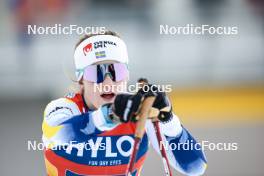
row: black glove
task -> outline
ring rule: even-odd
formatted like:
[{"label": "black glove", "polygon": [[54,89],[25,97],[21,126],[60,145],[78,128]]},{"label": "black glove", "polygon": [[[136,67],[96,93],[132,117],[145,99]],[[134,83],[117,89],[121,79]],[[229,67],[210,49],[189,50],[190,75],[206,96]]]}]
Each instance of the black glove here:
[{"label": "black glove", "polygon": [[165,122],[169,121],[173,117],[172,113],[172,109],[168,98],[165,93],[159,90],[156,86],[147,84],[149,85],[143,85],[145,86],[149,86],[149,88],[144,87],[139,90],[136,95],[126,94],[118,94],[116,97],[114,102],[111,107],[113,114],[109,116],[112,120],[116,120],[117,117],[119,121],[124,122],[126,122],[124,123],[131,121],[135,122],[138,111],[141,104],[145,97],[146,98],[152,96],[156,96],[156,99],[153,104],[153,108],[155,108],[159,110],[159,112],[158,119],[163,122]]},{"label": "black glove", "polygon": [[118,94],[115,99],[114,103],[112,105],[112,110],[113,114],[109,116],[112,120],[116,120],[116,116],[118,117],[117,121],[118,120],[125,123],[131,121],[135,122],[137,114],[138,114],[139,108],[144,99],[145,98],[153,96],[156,96],[156,93],[151,92],[151,91],[144,93],[142,91],[138,91],[135,95],[127,94]]},{"label": "black glove", "polygon": [[138,112],[139,108],[140,105],[143,99],[143,95],[139,93],[135,94],[137,95],[125,94],[118,94],[115,99],[114,103],[112,105],[112,110],[114,114],[109,118],[116,118],[117,115],[119,119],[122,122],[136,121],[135,116],[136,118],[136,113]]},{"label": "black glove", "polygon": [[156,99],[153,105],[153,108],[155,108],[159,110],[159,112],[158,119],[162,122],[167,122],[171,120],[173,116],[172,111],[172,107],[170,102],[165,92],[158,89],[158,87],[150,84],[146,84],[139,90],[140,94],[141,94],[145,97],[149,95],[156,94]]}]

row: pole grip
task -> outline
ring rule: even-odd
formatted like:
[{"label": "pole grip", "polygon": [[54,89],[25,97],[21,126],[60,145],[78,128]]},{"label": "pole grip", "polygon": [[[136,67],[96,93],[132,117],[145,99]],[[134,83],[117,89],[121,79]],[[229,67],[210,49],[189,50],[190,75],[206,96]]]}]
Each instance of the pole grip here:
[{"label": "pole grip", "polygon": [[138,138],[142,139],[143,136],[145,132],[145,127],[146,121],[149,115],[149,113],[154,102],[156,97],[154,96],[152,97],[148,97],[144,100],[140,109],[140,111],[137,117],[136,117],[138,120],[135,133],[135,137]]}]

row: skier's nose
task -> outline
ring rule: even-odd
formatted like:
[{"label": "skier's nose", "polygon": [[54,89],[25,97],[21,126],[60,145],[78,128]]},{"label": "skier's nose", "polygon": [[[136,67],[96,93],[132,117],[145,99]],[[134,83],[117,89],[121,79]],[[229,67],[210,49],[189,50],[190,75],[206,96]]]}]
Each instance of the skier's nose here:
[{"label": "skier's nose", "polygon": [[112,85],[113,83],[113,81],[109,75],[106,75],[106,76],[103,82],[103,85]]}]

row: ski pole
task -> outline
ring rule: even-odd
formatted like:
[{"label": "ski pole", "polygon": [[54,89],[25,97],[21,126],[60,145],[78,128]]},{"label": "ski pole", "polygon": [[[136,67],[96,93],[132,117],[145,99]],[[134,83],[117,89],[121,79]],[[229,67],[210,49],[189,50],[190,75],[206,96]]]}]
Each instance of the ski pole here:
[{"label": "ski pole", "polygon": [[[172,172],[170,167],[168,158],[166,153],[165,148],[163,144],[163,140],[161,134],[159,125],[159,121],[158,120],[154,120],[156,121],[153,121],[153,125],[155,130],[156,135],[159,145],[160,152],[162,157],[162,160],[165,171],[166,176],[172,176]],[[140,78],[138,81],[138,83],[141,83],[141,87],[142,87],[146,84],[148,84],[148,80],[145,78]],[[154,114],[158,112],[156,112],[152,111],[154,112],[150,112]],[[153,116],[152,114],[151,116]],[[156,119],[158,119],[157,117]]]},{"label": "ski pole", "polygon": [[141,141],[142,138],[145,132],[145,127],[146,121],[148,117],[149,112],[154,102],[156,97],[154,96],[150,96],[152,97],[148,97],[143,101],[142,106],[139,113],[137,118],[138,120],[136,126],[135,137],[133,149],[130,159],[128,167],[126,174],[127,176],[131,176],[133,172],[134,166]]},{"label": "ski pole", "polygon": [[155,131],[159,145],[159,148],[161,153],[163,164],[165,171],[166,176],[172,176],[172,172],[170,167],[168,158],[166,153],[165,148],[163,144],[163,140],[161,134],[159,125],[159,121],[154,121],[153,123],[155,130]]}]

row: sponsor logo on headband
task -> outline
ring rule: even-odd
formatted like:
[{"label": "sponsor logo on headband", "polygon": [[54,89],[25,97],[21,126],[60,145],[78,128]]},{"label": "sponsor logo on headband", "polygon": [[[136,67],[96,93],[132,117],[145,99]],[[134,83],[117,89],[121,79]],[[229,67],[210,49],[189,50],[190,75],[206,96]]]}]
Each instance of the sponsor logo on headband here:
[{"label": "sponsor logo on headband", "polygon": [[112,45],[117,46],[116,43],[115,43],[111,41],[97,41],[99,42],[95,42],[94,45],[94,49],[100,48],[104,48],[108,46],[106,45]]},{"label": "sponsor logo on headband", "polygon": [[[83,52],[85,56],[94,49],[102,48],[106,48],[108,45],[112,45],[116,46],[118,45],[114,42],[110,41],[97,41],[99,42],[90,43],[86,45],[83,49]],[[101,56],[104,57],[106,56]]]},{"label": "sponsor logo on headband", "polygon": [[92,51],[92,43],[87,44],[83,49],[83,52],[86,57],[86,55],[87,53],[91,51]]}]

